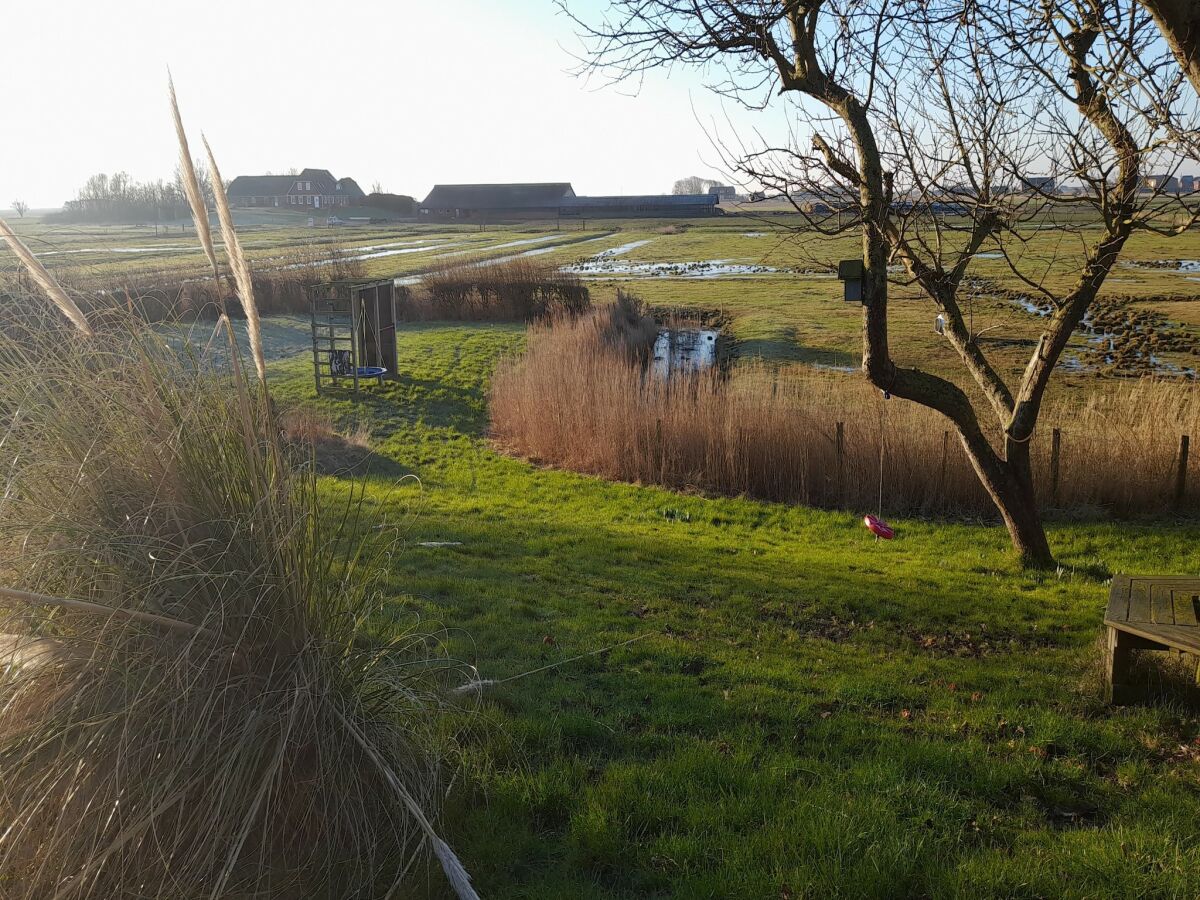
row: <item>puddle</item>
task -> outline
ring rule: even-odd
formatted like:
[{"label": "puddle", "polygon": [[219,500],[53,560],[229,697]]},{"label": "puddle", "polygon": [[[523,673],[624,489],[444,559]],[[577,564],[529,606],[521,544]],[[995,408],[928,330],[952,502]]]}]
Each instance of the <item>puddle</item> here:
[{"label": "puddle", "polygon": [[199,245],[184,246],[170,245],[150,247],[114,247],[92,248],[78,248],[58,250],[39,251],[33,254],[37,257],[43,257],[61,255],[96,253],[108,253],[127,254],[190,251],[200,251]]},{"label": "puddle", "polygon": [[419,247],[411,247],[355,254],[353,253],[335,258],[330,258],[308,262],[295,263],[280,267],[284,270],[300,269],[312,266],[326,266],[349,261],[363,261],[406,254],[425,252],[438,249],[442,246],[457,246],[453,244],[445,244]]},{"label": "puddle", "polygon": [[[428,252],[458,245],[453,243],[444,243],[446,244],[398,248],[398,249],[377,250],[365,253],[354,253],[343,257],[339,260],[323,260],[321,264],[330,264],[337,261],[356,261],[382,258],[406,254]],[[369,248],[353,248],[357,249],[371,249]]]},{"label": "puddle", "polygon": [[[1148,314],[1129,311],[1122,303],[1113,308],[1102,304],[1087,311],[1075,331],[1083,334],[1086,347],[1082,354],[1063,354],[1058,364],[1060,368],[1077,373],[1090,372],[1124,375],[1150,374],[1191,379],[1196,378],[1196,370],[1163,359],[1153,351],[1152,347],[1165,345],[1167,349],[1183,352],[1189,347],[1173,346],[1173,335],[1165,317],[1152,318]],[[1047,303],[1039,304],[1027,295],[1019,295],[1012,300],[1025,311],[1041,318],[1047,317],[1053,308]]]},{"label": "puddle", "polygon": [[1147,269],[1192,273],[1200,273],[1200,260],[1190,259],[1162,259],[1158,260],[1131,260],[1123,262],[1122,265],[1128,268]]},{"label": "puddle", "polygon": [[753,231],[751,232],[746,232],[742,233],[742,236],[748,238],[756,238],[768,236],[766,232]]},{"label": "puddle", "polygon": [[975,259],[1004,259],[1004,254],[1000,252],[990,251],[988,252],[979,252],[973,255]]},{"label": "puddle", "polygon": [[380,244],[347,246],[343,248],[346,252],[368,252],[399,247],[410,247],[416,245],[436,244],[440,246],[446,246],[456,243],[443,238],[421,238],[419,239],[410,239]]},{"label": "puddle", "polygon": [[719,332],[711,329],[696,329],[666,328],[659,331],[653,350],[652,370],[656,375],[666,378],[681,374],[708,369],[716,365]]},{"label": "puddle", "polygon": [[609,259],[594,258],[571,266],[564,267],[563,271],[583,276],[604,277],[625,276],[651,278],[691,278],[702,279],[726,277],[741,277],[780,273],[781,269],[763,265],[734,263],[729,260],[714,260],[683,263],[626,263]]},{"label": "puddle", "polygon": [[561,240],[563,236],[556,234],[550,234],[536,237],[516,240],[503,243],[470,247],[466,249],[440,254],[436,258],[443,259],[451,257],[511,248],[542,243],[552,240]]},{"label": "puddle", "polygon": [[819,370],[850,374],[858,373],[862,370],[859,366],[817,363],[808,363],[811,367]]},{"label": "puddle", "polygon": [[633,250],[651,243],[651,239],[645,239],[632,241],[628,243],[602,251],[594,256],[593,259],[609,258],[623,255]]},{"label": "puddle", "polygon": [[1015,298],[1015,302],[1026,312],[1041,318],[1047,317],[1050,313],[1050,307],[1040,305],[1024,294]]},{"label": "puddle", "polygon": [[[537,247],[518,253],[466,263],[458,268],[475,269],[505,263],[521,258],[532,257],[560,250],[573,245],[569,243],[543,247]],[[421,283],[424,274],[397,277],[392,282],[398,286],[413,286]],[[577,244],[588,243],[606,238],[607,234],[573,242]],[[459,253],[442,254],[438,258],[459,255]]]}]

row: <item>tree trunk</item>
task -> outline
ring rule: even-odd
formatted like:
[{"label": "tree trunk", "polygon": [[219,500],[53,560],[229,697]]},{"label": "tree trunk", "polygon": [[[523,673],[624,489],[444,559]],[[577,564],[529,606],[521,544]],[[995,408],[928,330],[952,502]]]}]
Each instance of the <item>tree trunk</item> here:
[{"label": "tree trunk", "polygon": [[1200,92],[1200,4],[1195,0],[1141,0],[1142,5],[1150,12],[1170,48],[1197,92]]},{"label": "tree trunk", "polygon": [[1041,519],[1037,502],[1028,443],[1006,439],[1006,459],[999,459],[989,446],[985,450],[974,446],[964,433],[962,440],[964,448],[981,482],[996,506],[1008,530],[1012,544],[1025,568],[1051,569],[1055,564]]}]

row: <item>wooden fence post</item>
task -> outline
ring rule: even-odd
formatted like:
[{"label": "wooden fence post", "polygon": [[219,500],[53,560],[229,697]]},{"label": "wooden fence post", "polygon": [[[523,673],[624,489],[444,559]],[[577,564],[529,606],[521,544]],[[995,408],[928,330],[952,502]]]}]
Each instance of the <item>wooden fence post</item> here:
[{"label": "wooden fence post", "polygon": [[662,435],[662,419],[657,417],[655,431],[655,452],[659,461],[659,476],[658,480],[659,484],[663,484],[665,477],[665,461],[666,455]]},{"label": "wooden fence post", "polygon": [[844,507],[845,503],[844,486],[844,423],[840,421],[836,423],[836,446],[837,502],[839,507]]},{"label": "wooden fence post", "polygon": [[947,429],[943,434],[941,463],[940,480],[940,485],[942,493],[941,498],[943,505],[947,505],[946,490],[946,481],[948,458],[948,450],[950,433]]},{"label": "wooden fence post", "polygon": [[1190,436],[1185,434],[1181,436],[1175,487],[1174,500],[1177,505],[1182,505],[1186,492],[1187,473],[1190,444]]},{"label": "wooden fence post", "polygon": [[1057,506],[1059,494],[1060,468],[1061,446],[1061,432],[1059,428],[1054,428],[1052,434],[1051,467],[1051,497],[1053,505]]}]

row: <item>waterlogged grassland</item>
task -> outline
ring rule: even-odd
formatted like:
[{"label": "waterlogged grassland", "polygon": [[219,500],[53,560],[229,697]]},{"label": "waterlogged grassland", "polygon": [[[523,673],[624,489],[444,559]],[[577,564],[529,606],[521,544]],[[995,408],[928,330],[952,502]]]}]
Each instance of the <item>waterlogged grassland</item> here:
[{"label": "waterlogged grassland", "polygon": [[[255,266],[262,269],[337,256],[354,259],[365,277],[413,279],[434,268],[524,255],[557,266],[579,267],[598,301],[609,299],[618,287],[635,293],[654,306],[716,310],[726,314],[742,360],[813,364],[845,370],[857,369],[861,353],[861,306],[841,301],[841,284],[830,274],[837,260],[857,256],[860,242],[851,234],[832,238],[801,230],[797,216],[727,217],[690,221],[570,221],[497,226],[397,224],[365,227],[248,226],[242,237]],[[1200,259],[1200,229],[1170,239],[1138,232],[1103,290],[1108,318],[1094,334],[1076,333],[1068,346],[1054,390],[1097,389],[1097,375],[1194,372],[1200,359],[1200,274],[1190,263]],[[141,278],[155,284],[206,276],[208,266],[191,233],[176,225],[156,238],[149,228],[44,225],[20,223],[36,252],[70,284],[84,290]],[[1015,292],[1033,297],[993,247],[985,247],[973,262],[963,306],[987,356],[1010,379],[1020,378],[1044,323]],[[975,391],[945,339],[935,333],[933,305],[895,271],[891,307],[892,352],[899,363],[926,367]],[[1030,229],[1015,249],[1021,268],[1058,294],[1068,289],[1079,261],[1073,250],[1080,237],[1047,229]],[[0,250],[0,273],[16,264]]]},{"label": "waterlogged grassland", "polygon": [[[1094,665],[1108,573],[1194,570],[1197,524],[1053,524],[1050,538],[1065,568],[1056,576],[1016,571],[1002,528],[899,520],[897,541],[875,544],[853,515],[671,493],[537,468],[493,452],[486,439],[488,377],[497,357],[521,348],[520,327],[430,324],[402,329],[399,380],[360,398],[319,400],[343,420],[372,423],[376,475],[366,478],[367,529],[387,522],[402,538],[387,575],[388,601],[373,627],[383,636],[419,620],[423,629],[444,625],[448,652],[477,666],[482,679],[506,679],[554,663],[559,667],[493,687],[465,714],[461,766],[450,793],[444,824],[484,896],[491,898],[636,898],[1198,896],[1200,890],[1200,721],[1182,688],[1153,704],[1109,711],[1100,704]],[[314,402],[309,364],[299,358],[271,369],[276,395],[284,402]],[[636,638],[636,643],[572,662],[572,657]],[[350,482],[329,477],[327,490],[340,495]],[[445,896],[439,878],[429,877],[429,896]],[[461,542],[460,546],[423,548],[424,541]]]}]

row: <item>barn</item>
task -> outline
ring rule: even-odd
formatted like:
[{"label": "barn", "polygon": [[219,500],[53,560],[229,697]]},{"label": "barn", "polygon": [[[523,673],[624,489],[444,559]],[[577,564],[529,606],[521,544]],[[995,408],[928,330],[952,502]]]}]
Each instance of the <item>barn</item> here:
[{"label": "barn", "polygon": [[420,206],[419,214],[424,220],[441,222],[458,221],[487,222],[523,220],[622,218],[668,218],[717,215],[718,196],[714,194],[688,195],[637,195],[577,196],[570,183],[512,184],[436,185]]},{"label": "barn", "polygon": [[572,197],[564,200],[560,208],[560,215],[565,218],[673,218],[710,216],[718,214],[719,195],[712,193],[689,195],[628,195]]},{"label": "barn", "polygon": [[419,216],[430,221],[475,221],[479,222],[557,218],[560,206],[575,195],[571,183],[517,183],[513,184],[440,184],[435,186],[419,207]]}]

